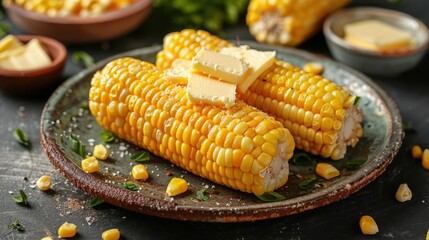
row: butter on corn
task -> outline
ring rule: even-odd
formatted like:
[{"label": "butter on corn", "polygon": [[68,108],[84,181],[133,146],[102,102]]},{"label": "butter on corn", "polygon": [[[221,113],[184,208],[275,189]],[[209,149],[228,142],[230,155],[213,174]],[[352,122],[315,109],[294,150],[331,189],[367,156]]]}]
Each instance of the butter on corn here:
[{"label": "butter on corn", "polygon": [[187,181],[181,178],[175,178],[177,177],[173,178],[172,178],[169,183],[166,190],[167,195],[171,197],[174,196],[178,195],[187,191],[188,187]]},{"label": "butter on corn", "polygon": [[64,224],[60,226],[58,230],[58,234],[60,238],[70,238],[75,236],[77,232],[77,227],[75,224],[66,222]]},{"label": "butter on corn", "polygon": [[375,221],[372,217],[368,215],[365,215],[361,217],[359,223],[361,230],[361,232],[365,235],[374,235],[379,232],[379,230],[378,226]]}]

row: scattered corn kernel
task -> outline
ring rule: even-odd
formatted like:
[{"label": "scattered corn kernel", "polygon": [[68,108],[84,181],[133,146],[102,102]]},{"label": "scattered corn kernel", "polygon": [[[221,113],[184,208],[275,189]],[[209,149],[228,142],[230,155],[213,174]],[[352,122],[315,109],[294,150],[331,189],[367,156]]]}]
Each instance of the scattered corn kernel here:
[{"label": "scattered corn kernel", "polygon": [[375,221],[372,217],[368,215],[365,215],[361,217],[359,223],[362,233],[366,235],[372,235],[376,234],[379,230],[377,225]]},{"label": "scattered corn kernel", "polygon": [[420,159],[422,156],[422,150],[420,146],[416,145],[414,145],[411,150],[411,154],[414,159]]},{"label": "scattered corn kernel", "polygon": [[148,172],[146,168],[143,164],[136,164],[132,169],[132,175],[134,179],[139,180],[147,180],[149,176]]},{"label": "scattered corn kernel", "polygon": [[318,163],[316,167],[316,173],[320,176],[327,180],[336,177],[340,175],[340,174],[339,170],[334,167],[333,165],[326,163]]},{"label": "scattered corn kernel", "polygon": [[98,171],[99,170],[99,166],[98,161],[94,156],[92,156],[82,160],[81,165],[83,170],[88,173],[93,173]]},{"label": "scattered corn kernel", "polygon": [[309,62],[305,64],[303,68],[304,71],[317,75],[320,75],[323,71],[324,70],[323,65],[317,62]]},{"label": "scattered corn kernel", "polygon": [[427,170],[429,170],[429,149],[425,149],[422,154],[422,159],[421,157],[422,163],[422,167]]},{"label": "scattered corn kernel", "polygon": [[412,199],[412,193],[410,189],[406,183],[403,184],[400,184],[395,195],[395,198],[400,202],[404,202]]},{"label": "scattered corn kernel", "polygon": [[59,227],[58,232],[59,237],[63,238],[67,238],[74,237],[76,235],[77,231],[77,226],[75,224],[66,222],[64,224]]},{"label": "scattered corn kernel", "polygon": [[429,240],[429,231],[428,229],[426,236],[426,240]]},{"label": "scattered corn kernel", "polygon": [[49,176],[45,175],[41,177],[37,180],[36,185],[40,190],[45,191],[49,190],[51,186],[51,178]]},{"label": "scattered corn kernel", "polygon": [[53,240],[53,238],[49,236],[45,236],[47,237],[44,237],[40,240]]},{"label": "scattered corn kernel", "polygon": [[183,179],[179,178],[172,178],[170,182],[167,187],[166,194],[167,192],[168,196],[175,196],[182,193],[186,192],[188,188],[187,182]]},{"label": "scattered corn kernel", "polygon": [[105,240],[118,240],[120,237],[120,233],[119,229],[115,228],[116,229],[111,229],[107,230],[102,233],[102,239]]},{"label": "scattered corn kernel", "polygon": [[95,146],[93,152],[93,156],[100,160],[106,160],[108,158],[109,154],[108,150],[107,149],[104,145],[100,144],[99,144]]}]

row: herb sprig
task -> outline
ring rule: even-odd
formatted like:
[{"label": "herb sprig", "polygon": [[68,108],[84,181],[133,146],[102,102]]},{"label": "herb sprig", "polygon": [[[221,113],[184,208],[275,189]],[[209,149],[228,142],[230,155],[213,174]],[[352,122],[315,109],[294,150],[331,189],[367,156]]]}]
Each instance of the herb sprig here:
[{"label": "herb sprig", "polygon": [[104,200],[98,197],[91,197],[90,202],[89,200],[89,205],[92,209],[93,208],[100,205],[104,203]]},{"label": "herb sprig", "polygon": [[142,151],[137,153],[131,156],[130,159],[138,163],[142,163],[148,161],[149,159],[149,153],[150,152],[142,150],[144,151]]},{"label": "herb sprig", "polygon": [[13,131],[13,135],[17,142],[23,146],[25,147],[29,147],[31,144],[30,140],[29,140],[27,135],[21,128],[17,128]]},{"label": "herb sprig", "polygon": [[16,219],[8,226],[11,227],[13,229],[20,231],[25,231],[25,227],[20,223],[18,219]]},{"label": "herb sprig", "polygon": [[257,195],[255,196],[261,200],[261,201],[266,202],[274,202],[281,201],[286,199],[286,197],[278,193],[274,192],[266,192],[262,195]]},{"label": "herb sprig", "polygon": [[203,189],[198,190],[196,194],[196,198],[200,200],[201,201],[206,201],[210,198],[209,197],[206,193],[207,189],[205,188],[201,188]]},{"label": "herb sprig", "polygon": [[28,204],[29,206],[28,202],[28,198],[24,191],[22,189],[20,190],[19,191],[19,195],[15,195],[12,197],[15,202],[19,204],[27,206]]}]

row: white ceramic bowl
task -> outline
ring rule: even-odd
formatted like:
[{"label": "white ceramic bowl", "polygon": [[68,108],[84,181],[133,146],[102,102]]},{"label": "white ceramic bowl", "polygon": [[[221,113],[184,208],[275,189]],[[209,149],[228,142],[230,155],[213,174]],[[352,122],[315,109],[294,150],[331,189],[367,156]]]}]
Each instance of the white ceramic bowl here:
[{"label": "white ceramic bowl", "polygon": [[[400,12],[381,8],[369,7],[358,7],[341,10],[335,13],[328,18],[324,23],[323,29],[328,46],[334,58],[355,68],[365,73],[383,76],[395,76],[413,68],[418,64],[425,54],[427,50],[429,38],[428,28],[422,22],[411,16]],[[414,44],[409,48],[393,51],[376,51],[368,50],[356,47],[348,43],[343,39],[344,35],[343,25],[350,23],[365,20],[368,19],[377,19],[400,28],[410,33],[412,36]]]}]

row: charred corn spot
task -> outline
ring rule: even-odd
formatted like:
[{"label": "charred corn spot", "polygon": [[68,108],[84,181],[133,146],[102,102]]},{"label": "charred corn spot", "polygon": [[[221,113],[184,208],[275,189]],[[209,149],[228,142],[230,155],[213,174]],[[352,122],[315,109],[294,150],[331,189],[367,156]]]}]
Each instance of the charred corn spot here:
[{"label": "charred corn spot", "polygon": [[[193,103],[187,100],[186,91],[183,86],[171,83],[165,78],[162,70],[149,63],[130,58],[121,58],[108,63],[104,68],[94,75],[90,92],[90,107],[91,113],[95,116],[100,125],[118,136],[163,158],[193,173],[217,183],[246,192],[261,191],[272,191],[286,183],[288,172],[288,160],[292,155],[295,146],[290,132],[283,127],[281,123],[263,112],[240,101],[233,107],[225,108],[209,105]],[[197,32],[190,30],[168,36],[167,38],[176,36],[186,39]],[[113,90],[115,107],[109,107],[111,101],[102,95],[112,95]],[[129,110],[125,115],[118,113],[117,108],[124,105]],[[248,175],[264,176],[264,181],[252,181],[259,178]],[[123,76],[126,72],[124,79],[117,76]]]},{"label": "charred corn spot", "polygon": [[134,179],[139,180],[146,180],[150,177],[149,176],[148,172],[146,168],[143,164],[138,164],[134,166],[133,165],[132,171],[132,175]]},{"label": "charred corn spot", "polygon": [[316,173],[320,176],[327,180],[336,177],[340,175],[340,173],[338,169],[337,169],[332,165],[328,163],[318,163],[316,166]]},{"label": "charred corn spot", "polygon": [[175,178],[177,177],[173,178],[172,178],[167,187],[166,191],[167,195],[171,197],[174,196],[178,195],[187,191],[188,187],[187,181],[181,178]]},{"label": "charred corn spot", "polygon": [[424,169],[429,170],[429,149],[425,149],[422,154],[421,163],[422,161],[422,166]]},{"label": "charred corn spot", "polygon": [[[343,158],[348,146],[354,147],[364,133],[361,126],[362,112],[353,104],[356,98],[353,94],[335,83],[318,75],[314,75],[283,61],[277,60],[273,66],[262,74],[249,88],[245,93],[238,94],[237,98],[273,116],[280,122],[293,134],[297,149],[302,149],[313,154],[331,158],[335,160]],[[228,45],[225,41],[207,33],[202,37],[208,41],[196,41],[192,39],[198,39],[200,34],[193,30],[185,30],[173,33],[165,37],[163,50],[157,55],[156,65],[164,69],[170,67],[171,61],[184,58],[177,53],[183,48],[190,48],[191,42],[194,48],[205,47],[216,51]],[[269,132],[271,127],[263,123],[261,119],[253,118],[249,115],[250,119],[239,123],[234,127],[228,126],[227,131],[231,130],[238,136],[243,137],[241,142],[235,139],[231,142],[233,148],[242,143],[245,153],[252,153],[261,143],[257,135],[263,135]],[[276,4],[283,1],[276,0],[267,4],[276,9]],[[249,9],[257,10],[257,3],[250,3]],[[185,58],[191,59],[195,52],[189,51]],[[221,116],[215,118],[220,122]],[[291,3],[283,3],[287,6]],[[348,1],[342,0],[343,4]],[[253,140],[251,145],[249,140]]]},{"label": "charred corn spot", "polygon": [[99,171],[99,164],[97,159],[93,156],[91,156],[81,161],[81,165],[83,170],[88,173],[93,173]]},{"label": "charred corn spot", "polygon": [[103,232],[102,235],[102,239],[105,240],[119,240],[120,236],[120,232],[119,229],[115,228],[114,229],[110,229]]},{"label": "charred corn spot", "polygon": [[100,144],[96,145],[95,146],[93,152],[93,156],[98,159],[101,160],[106,160],[108,158],[109,154],[109,153],[107,149],[104,145]]},{"label": "charred corn spot", "polygon": [[368,215],[365,215],[360,218],[359,224],[361,231],[364,235],[373,235],[377,233],[378,233],[379,230],[377,225],[375,221],[372,217]]},{"label": "charred corn spot", "polygon": [[41,177],[36,181],[36,185],[40,190],[45,191],[49,190],[51,187],[51,178],[49,176],[45,175]]},{"label": "charred corn spot", "polygon": [[420,159],[422,156],[422,148],[418,145],[414,145],[411,150],[411,154],[414,159]]},{"label": "charred corn spot", "polygon": [[77,226],[75,224],[66,222],[64,224],[59,227],[58,232],[59,237],[64,238],[70,238],[75,236],[77,232]]},{"label": "charred corn spot", "polygon": [[409,187],[408,188],[408,184],[404,183],[405,184],[400,184],[396,192],[395,197],[397,201],[402,202],[408,201],[411,200],[412,196],[412,193]]}]

